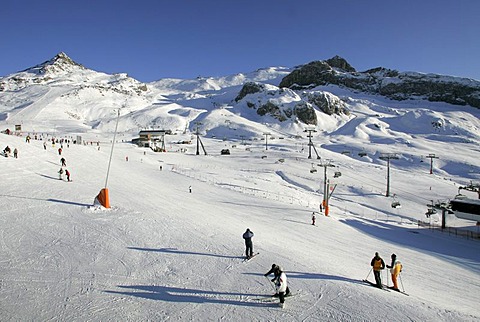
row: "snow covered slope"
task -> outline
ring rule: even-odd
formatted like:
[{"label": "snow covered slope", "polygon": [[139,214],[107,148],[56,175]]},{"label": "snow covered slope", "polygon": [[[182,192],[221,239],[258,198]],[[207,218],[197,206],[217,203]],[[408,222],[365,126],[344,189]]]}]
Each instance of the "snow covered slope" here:
[{"label": "snow covered slope", "polygon": [[[440,222],[440,216],[424,217],[430,201],[452,198],[460,186],[480,181],[480,109],[417,99],[395,101],[331,85],[319,86],[302,92],[277,88],[288,68],[269,68],[227,77],[190,80],[163,80],[145,85],[123,74],[111,75],[91,71],[59,53],[54,59],[19,73],[0,79],[0,130],[22,125],[19,135],[0,135],[0,146],[19,149],[19,159],[0,157],[2,211],[0,215],[0,316],[2,321],[39,320],[121,321],[172,320],[385,321],[478,321],[480,293],[480,242],[417,227],[417,220]],[[360,281],[366,277],[373,281],[369,261],[378,250],[387,263],[392,252],[404,263],[401,285],[411,296],[375,289]],[[292,291],[299,295],[287,299],[286,309],[259,299],[274,291],[263,275],[275,263],[285,268]],[[166,136],[166,153],[157,153],[129,144],[141,128],[171,129],[175,134]],[[73,182],[58,181],[59,158],[57,147],[42,144],[53,137],[71,139],[81,135],[86,145],[64,145],[64,155]],[[104,186],[118,108],[120,108],[118,131],[108,182],[112,208],[107,210],[93,205],[93,199]],[[336,166],[326,168],[329,181],[334,187],[329,218],[317,213],[317,226],[310,225],[312,212],[318,210],[323,195],[324,161]],[[244,264],[242,234],[248,227],[255,233],[254,247],[261,255]],[[478,233],[475,223],[447,215],[447,225]],[[384,152],[398,155],[390,164],[390,196],[385,198],[386,164],[380,157]],[[329,114],[320,108],[321,98],[340,104],[347,112]],[[298,106],[314,110],[315,125],[298,121]],[[235,101],[246,82],[259,85],[260,90]],[[195,131],[198,125],[207,154],[196,154]],[[306,129],[312,130],[312,141],[318,155],[309,147]],[[257,114],[266,105],[273,108],[273,113]],[[430,171],[429,153],[438,155]],[[392,201],[400,201],[402,208],[391,208]],[[25,143],[27,134],[40,139]],[[221,149],[230,149],[231,155],[220,155]],[[390,282],[384,271],[384,283]]]},{"label": "snow covered slope", "polygon": [[[188,146],[187,153],[174,152],[181,146],[169,142],[169,153],[154,153],[119,141],[115,146],[108,184],[113,208],[107,210],[92,205],[94,197],[104,185],[110,149],[108,139],[98,145],[65,145],[63,153],[72,176],[73,182],[58,181],[59,154],[49,143],[45,151],[41,140],[25,143],[24,137],[0,135],[0,146],[18,147],[19,159],[1,157],[1,177],[0,196],[3,207],[0,217],[0,309],[2,321],[34,320],[129,321],[153,320],[194,321],[216,320],[359,321],[475,321],[479,319],[478,304],[480,297],[480,242],[418,228],[415,220],[423,216],[426,198],[456,194],[456,183],[418,171],[412,166],[394,172],[396,189],[408,192],[403,209],[392,209],[382,191],[384,168],[321,149],[323,158],[338,157],[343,175],[332,200],[331,217],[317,215],[317,226],[311,226],[311,212],[318,210],[322,172],[310,173],[311,161],[295,139],[275,139],[267,152],[262,141],[242,146],[207,138],[203,141],[210,154],[196,156],[194,146]],[[377,250],[387,262],[392,252],[404,263],[401,285],[411,296],[379,290],[360,282],[367,277],[372,280],[369,263]],[[291,290],[298,295],[286,299],[286,308],[279,309],[276,302],[265,302],[260,298],[273,292],[268,280],[263,277],[273,263],[279,264],[286,270]],[[261,254],[249,263],[243,262],[244,245],[241,236],[247,227],[254,232],[254,249]],[[221,156],[219,150],[226,147],[231,149],[232,155]],[[448,224],[462,223],[452,217]]]}]

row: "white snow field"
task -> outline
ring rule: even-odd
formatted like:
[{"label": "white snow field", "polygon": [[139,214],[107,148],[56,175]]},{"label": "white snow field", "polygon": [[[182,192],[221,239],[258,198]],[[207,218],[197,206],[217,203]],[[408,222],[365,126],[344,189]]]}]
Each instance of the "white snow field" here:
[{"label": "white snow field", "polygon": [[[195,139],[185,154],[178,152],[180,145],[167,143],[167,153],[157,153],[126,143],[129,138],[121,136],[115,146],[107,184],[112,208],[108,209],[93,204],[94,198],[105,185],[112,136],[103,135],[100,145],[65,145],[62,154],[72,175],[72,183],[57,179],[61,156],[49,142],[45,151],[41,140],[25,141],[25,137],[0,134],[0,146],[19,149],[19,159],[0,157],[0,201],[0,321],[478,321],[480,317],[480,241],[418,227],[417,219],[425,219],[426,204],[429,199],[451,198],[456,194],[463,170],[449,179],[443,166],[455,167],[453,161],[436,160],[435,174],[428,174],[428,163],[407,160],[391,162],[392,191],[401,196],[402,209],[390,208],[391,198],[385,197],[385,164],[364,161],[335,152],[335,142],[325,142],[325,149],[317,148],[322,159],[333,159],[343,175],[333,179],[335,168],[327,169],[329,177],[338,185],[332,196],[329,218],[317,212],[317,226],[311,225],[311,211],[318,211],[323,189],[323,167],[316,166],[321,160],[307,159],[306,139],[273,139],[267,151],[263,141],[250,141],[250,145],[203,138],[208,155],[195,153]],[[371,281],[370,261],[377,250],[388,265],[391,252],[404,264],[400,285],[409,295],[379,290],[362,282],[367,276]],[[282,266],[287,274],[290,287],[295,296],[286,298],[286,308],[279,308],[277,301],[269,302],[263,299],[274,292],[270,283],[263,275],[273,263]],[[261,253],[249,262],[243,262],[244,246],[242,235],[247,227],[254,232],[254,251]],[[478,167],[478,152],[461,144],[454,149],[458,157]],[[448,224],[476,229],[474,222],[462,221],[449,214]],[[445,149],[449,144],[428,141],[429,147]],[[222,148],[229,148],[232,155],[219,155]],[[84,140],[96,140],[99,136],[84,134]],[[384,283],[391,283],[386,270],[382,275]],[[319,171],[311,173],[312,164]]]}]

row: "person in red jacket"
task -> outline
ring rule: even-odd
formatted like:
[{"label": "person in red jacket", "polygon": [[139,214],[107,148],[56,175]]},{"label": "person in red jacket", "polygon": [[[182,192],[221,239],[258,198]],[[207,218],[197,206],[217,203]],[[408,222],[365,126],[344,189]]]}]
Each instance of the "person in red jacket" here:
[{"label": "person in red jacket", "polygon": [[70,173],[66,168],[65,170],[65,174],[67,178],[67,181],[70,181]]}]

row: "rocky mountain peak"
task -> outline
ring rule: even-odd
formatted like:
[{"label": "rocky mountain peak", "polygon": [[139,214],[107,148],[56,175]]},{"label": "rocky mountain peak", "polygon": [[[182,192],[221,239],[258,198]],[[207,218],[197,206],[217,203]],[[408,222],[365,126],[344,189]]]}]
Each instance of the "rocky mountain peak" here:
[{"label": "rocky mountain peak", "polygon": [[337,55],[327,60],[326,61],[326,62],[329,66],[343,70],[347,72],[356,72],[355,68],[352,67],[347,61],[347,60]]},{"label": "rocky mountain peak", "polygon": [[72,60],[68,55],[63,52],[60,52],[55,56],[51,59],[44,62],[38,65],[26,70],[26,71],[35,73],[36,74],[48,74],[60,72],[70,72],[75,69],[85,69],[85,67],[78,63]]}]

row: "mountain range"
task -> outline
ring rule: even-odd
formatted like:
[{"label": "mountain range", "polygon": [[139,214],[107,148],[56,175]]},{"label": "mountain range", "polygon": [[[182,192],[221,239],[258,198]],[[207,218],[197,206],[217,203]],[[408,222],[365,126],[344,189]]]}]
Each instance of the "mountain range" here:
[{"label": "mountain range", "polygon": [[[35,132],[78,134],[91,137],[109,135],[114,131],[118,115],[118,132],[133,138],[142,129],[164,129],[176,134],[193,135],[197,130],[200,135],[234,141],[263,139],[266,132],[277,138],[289,137],[298,138],[305,137],[307,129],[313,132],[314,142],[326,149],[341,153],[378,155],[388,152],[403,154],[405,160],[423,160],[426,152],[446,155],[454,142],[456,148],[465,147],[468,158],[454,162],[467,168],[473,179],[479,176],[480,168],[475,158],[480,142],[480,110],[477,103],[480,91],[480,81],[448,76],[397,71],[381,68],[358,72],[344,59],[337,56],[324,61],[316,61],[292,68],[280,67],[261,68],[251,72],[219,77],[198,77],[194,79],[162,79],[149,83],[143,83],[123,73],[111,75],[91,70],[74,61],[64,53],[59,53],[54,58],[20,72],[0,78],[0,126],[13,129],[14,125],[21,124],[24,131]],[[433,142],[427,146],[419,138]]]}]

